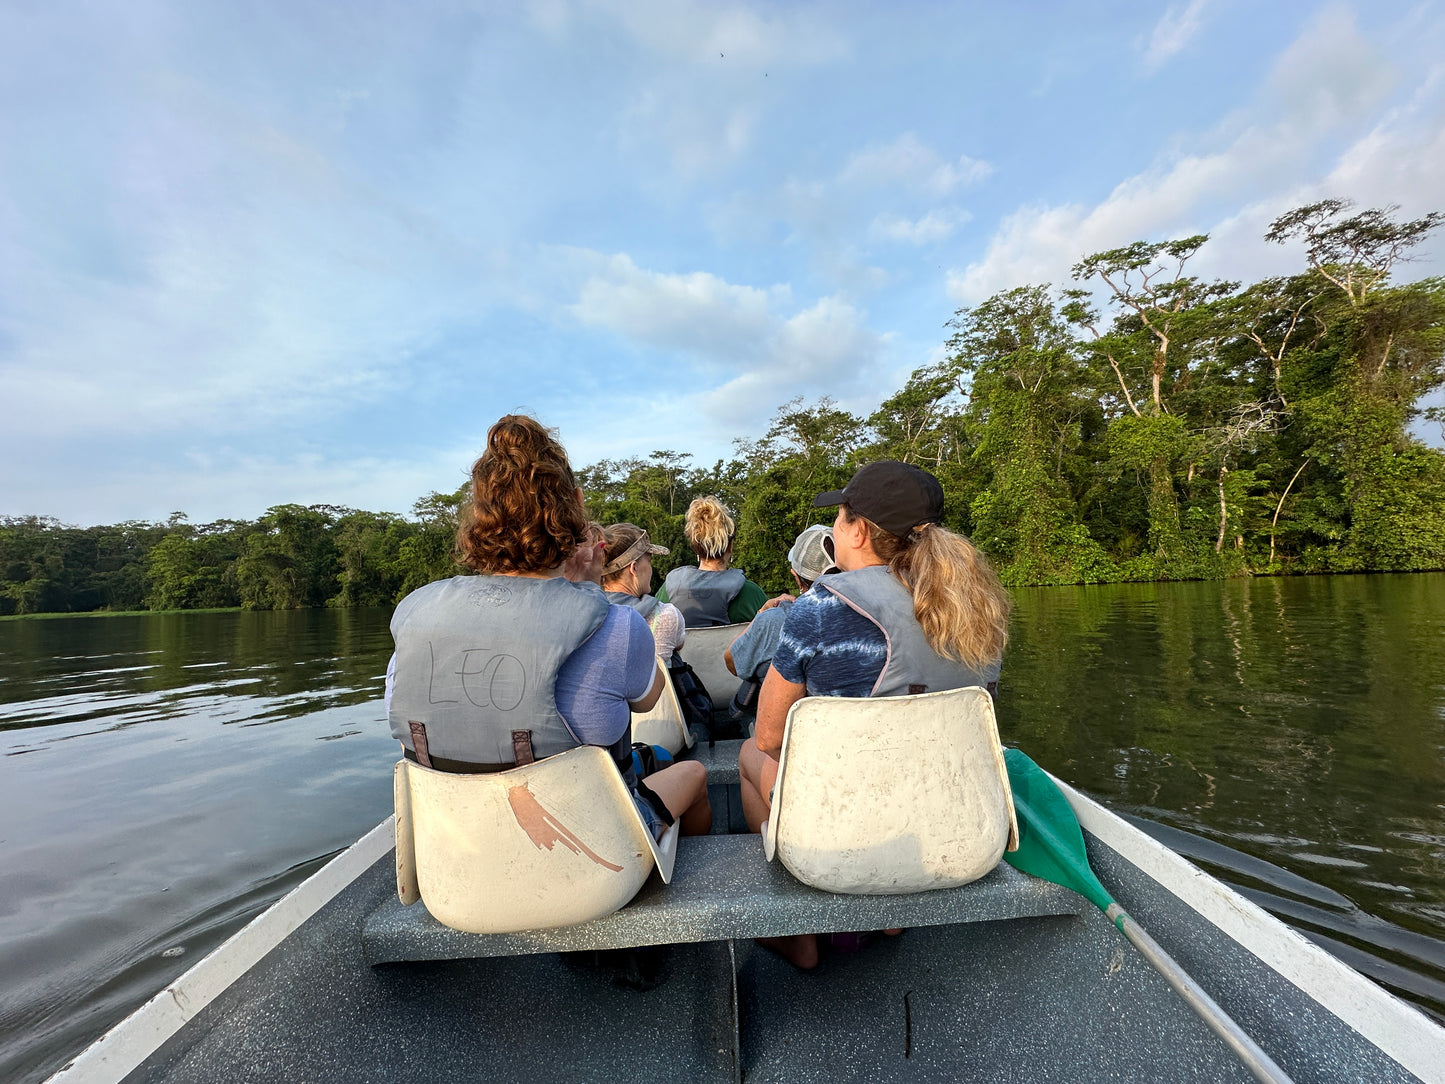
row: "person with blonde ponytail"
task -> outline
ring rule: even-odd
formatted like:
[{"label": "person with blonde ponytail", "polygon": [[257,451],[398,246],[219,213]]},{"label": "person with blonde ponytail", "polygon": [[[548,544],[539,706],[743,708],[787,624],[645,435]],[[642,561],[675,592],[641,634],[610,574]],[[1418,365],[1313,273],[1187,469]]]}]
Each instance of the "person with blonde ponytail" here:
[{"label": "person with blonde ponytail", "polygon": [[[843,490],[819,494],[815,507],[839,506],[832,532],[835,562],[841,572],[820,577],[790,608],[759,699],[755,737],[744,743],[739,759],[744,814],[754,833],[768,817],[788,709],[803,696],[887,697],[982,685],[995,694],[1008,630],[1010,599],[983,554],[965,538],[941,526],[945,495],[937,478],[922,469],[897,461],[879,461],[860,468]],[[798,966],[808,968],[817,964],[816,938],[804,935],[769,944]]]},{"label": "person with blonde ponytail", "polygon": [[685,537],[700,559],[698,565],[675,568],[667,576],[656,598],[661,602],[671,602],[681,611],[688,627],[710,627],[751,621],[768,601],[766,593],[740,570],[730,568],[736,527],[733,516],[716,496],[706,496],[692,501],[685,516]]},{"label": "person with blonde ponytail", "polygon": [[695,762],[679,763],[640,779],[633,765],[630,713],[650,710],[661,694],[664,680],[657,672],[652,634],[637,611],[610,603],[599,586],[606,543],[600,527],[589,523],[567,456],[553,434],[533,418],[510,414],[490,427],[485,451],[473,466],[470,498],[460,513],[456,549],[461,562],[477,573],[434,582],[410,593],[398,604],[390,624],[397,651],[386,704],[391,730],[408,759],[435,770],[465,773],[499,772],[586,744],[608,749],[645,822],[657,836],[676,819],[683,834],[706,834],[712,825],[704,768]]}]

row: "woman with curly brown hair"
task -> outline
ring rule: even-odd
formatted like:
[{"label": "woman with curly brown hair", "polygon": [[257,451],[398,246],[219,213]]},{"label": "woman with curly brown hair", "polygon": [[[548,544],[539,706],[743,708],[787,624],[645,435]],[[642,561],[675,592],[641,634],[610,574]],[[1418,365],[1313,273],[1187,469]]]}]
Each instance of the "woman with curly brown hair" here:
[{"label": "woman with curly brown hair", "polygon": [[593,546],[581,496],[565,453],[552,434],[531,417],[510,414],[491,426],[485,451],[472,467],[471,498],[458,517],[457,550],[460,561],[478,574],[429,583],[401,600],[390,624],[397,648],[394,684],[388,710],[392,734],[401,741],[408,758],[445,771],[494,773],[585,744],[608,748],[655,835],[678,818],[684,834],[706,834],[712,822],[703,767],[681,762],[639,781],[632,768],[630,713],[650,710],[662,692],[650,631],[634,609],[612,606],[594,582],[570,582],[564,574],[582,546]]},{"label": "woman with curly brown hair", "polygon": [[716,496],[707,496],[691,501],[685,520],[685,536],[700,560],[698,565],[675,568],[667,576],[657,597],[660,602],[672,602],[682,613],[688,627],[706,627],[751,621],[768,600],[765,592],[739,569],[730,568],[736,527],[733,516]]}]

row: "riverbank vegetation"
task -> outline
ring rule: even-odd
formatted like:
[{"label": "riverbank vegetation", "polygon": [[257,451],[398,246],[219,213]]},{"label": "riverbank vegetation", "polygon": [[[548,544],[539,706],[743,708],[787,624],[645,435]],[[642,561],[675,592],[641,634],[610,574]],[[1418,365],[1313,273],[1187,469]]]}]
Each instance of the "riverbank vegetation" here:
[{"label": "riverbank vegetation", "polygon": [[[1065,286],[1023,285],[953,314],[944,361],[918,370],[869,417],[854,415],[828,400],[786,403],[760,440],[738,442],[734,457],[703,468],[676,450],[592,464],[579,471],[591,514],[603,522],[637,522],[673,552],[655,563],[660,572],[693,559],[681,531],[691,498],[716,492],[740,512],[736,562],[767,588],[787,586],[786,550],[801,527],[828,516],[810,505],[814,493],[843,485],[856,465],[876,458],[903,458],[938,474],[949,496],[947,524],[974,537],[1012,585],[1213,578],[1259,574],[1445,569],[1445,453],[1409,435],[1421,396],[1445,384],[1445,278],[1394,283],[1399,266],[1443,216],[1401,222],[1389,208],[1357,212],[1345,201],[1327,200],[1294,210],[1272,223],[1267,240],[1302,243],[1307,265],[1297,274],[1248,284],[1203,280],[1190,272],[1206,236],[1140,243],[1084,257]],[[193,525],[179,512],[166,522],[75,528],[39,516],[0,519],[0,614],[61,611],[388,605],[417,586],[454,572],[452,538],[464,489],[419,499],[409,517],[326,505],[273,507],[260,519]]]}]

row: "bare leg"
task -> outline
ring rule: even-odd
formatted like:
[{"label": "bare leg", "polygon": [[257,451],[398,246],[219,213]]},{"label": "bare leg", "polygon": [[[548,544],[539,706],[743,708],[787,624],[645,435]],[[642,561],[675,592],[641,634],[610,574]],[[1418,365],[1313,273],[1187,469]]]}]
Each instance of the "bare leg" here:
[{"label": "bare leg", "polygon": [[[776,780],[779,764],[777,760],[759,750],[754,739],[747,739],[739,753],[740,782],[745,819],[751,832],[758,833],[771,811],[771,793]],[[819,956],[816,936],[811,934],[781,937],[758,938],[757,943],[780,955],[799,969],[809,970],[817,966]]]},{"label": "bare leg", "polygon": [[681,835],[706,835],[711,831],[712,813],[707,793],[706,768],[695,761],[680,761],[646,777],[646,783],[663,801],[669,810],[681,823]]},{"label": "bare leg", "polygon": [[744,813],[750,832],[760,833],[762,824],[769,817],[771,806],[771,792],[776,781],[779,764],[777,760],[759,750],[754,739],[747,739],[739,753],[740,786]]}]

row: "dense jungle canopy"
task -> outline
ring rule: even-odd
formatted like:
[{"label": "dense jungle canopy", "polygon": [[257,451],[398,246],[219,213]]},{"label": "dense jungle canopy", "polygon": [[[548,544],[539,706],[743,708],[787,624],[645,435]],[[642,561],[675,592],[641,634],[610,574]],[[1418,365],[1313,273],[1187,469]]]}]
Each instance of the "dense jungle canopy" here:
[{"label": "dense jungle canopy", "polygon": [[[737,442],[735,456],[705,469],[677,450],[589,465],[578,471],[591,515],[603,523],[634,521],[673,552],[655,563],[660,573],[694,559],[682,535],[685,510],[695,496],[717,493],[739,513],[735,562],[769,590],[787,587],[786,550],[801,527],[831,516],[810,506],[816,492],[842,486],[858,464],[882,457],[915,462],[940,476],[948,495],[947,524],[973,537],[1012,585],[1445,568],[1445,453],[1410,436],[1420,397],[1445,383],[1445,278],[1395,283],[1399,266],[1443,216],[1400,222],[1391,207],[1355,213],[1346,201],[1326,199],[1276,219],[1266,239],[1303,242],[1307,265],[1297,274],[1248,284],[1202,280],[1188,271],[1206,236],[1134,244],[1081,259],[1068,286],[1024,285],[954,313],[945,361],[918,370],[868,418],[852,415],[829,400],[784,403],[761,440]],[[454,574],[453,535],[464,488],[419,499],[409,517],[325,505],[273,507],[259,519],[193,525],[179,512],[167,522],[76,528],[37,516],[0,518],[0,614],[221,607],[388,606],[421,583]]]}]

